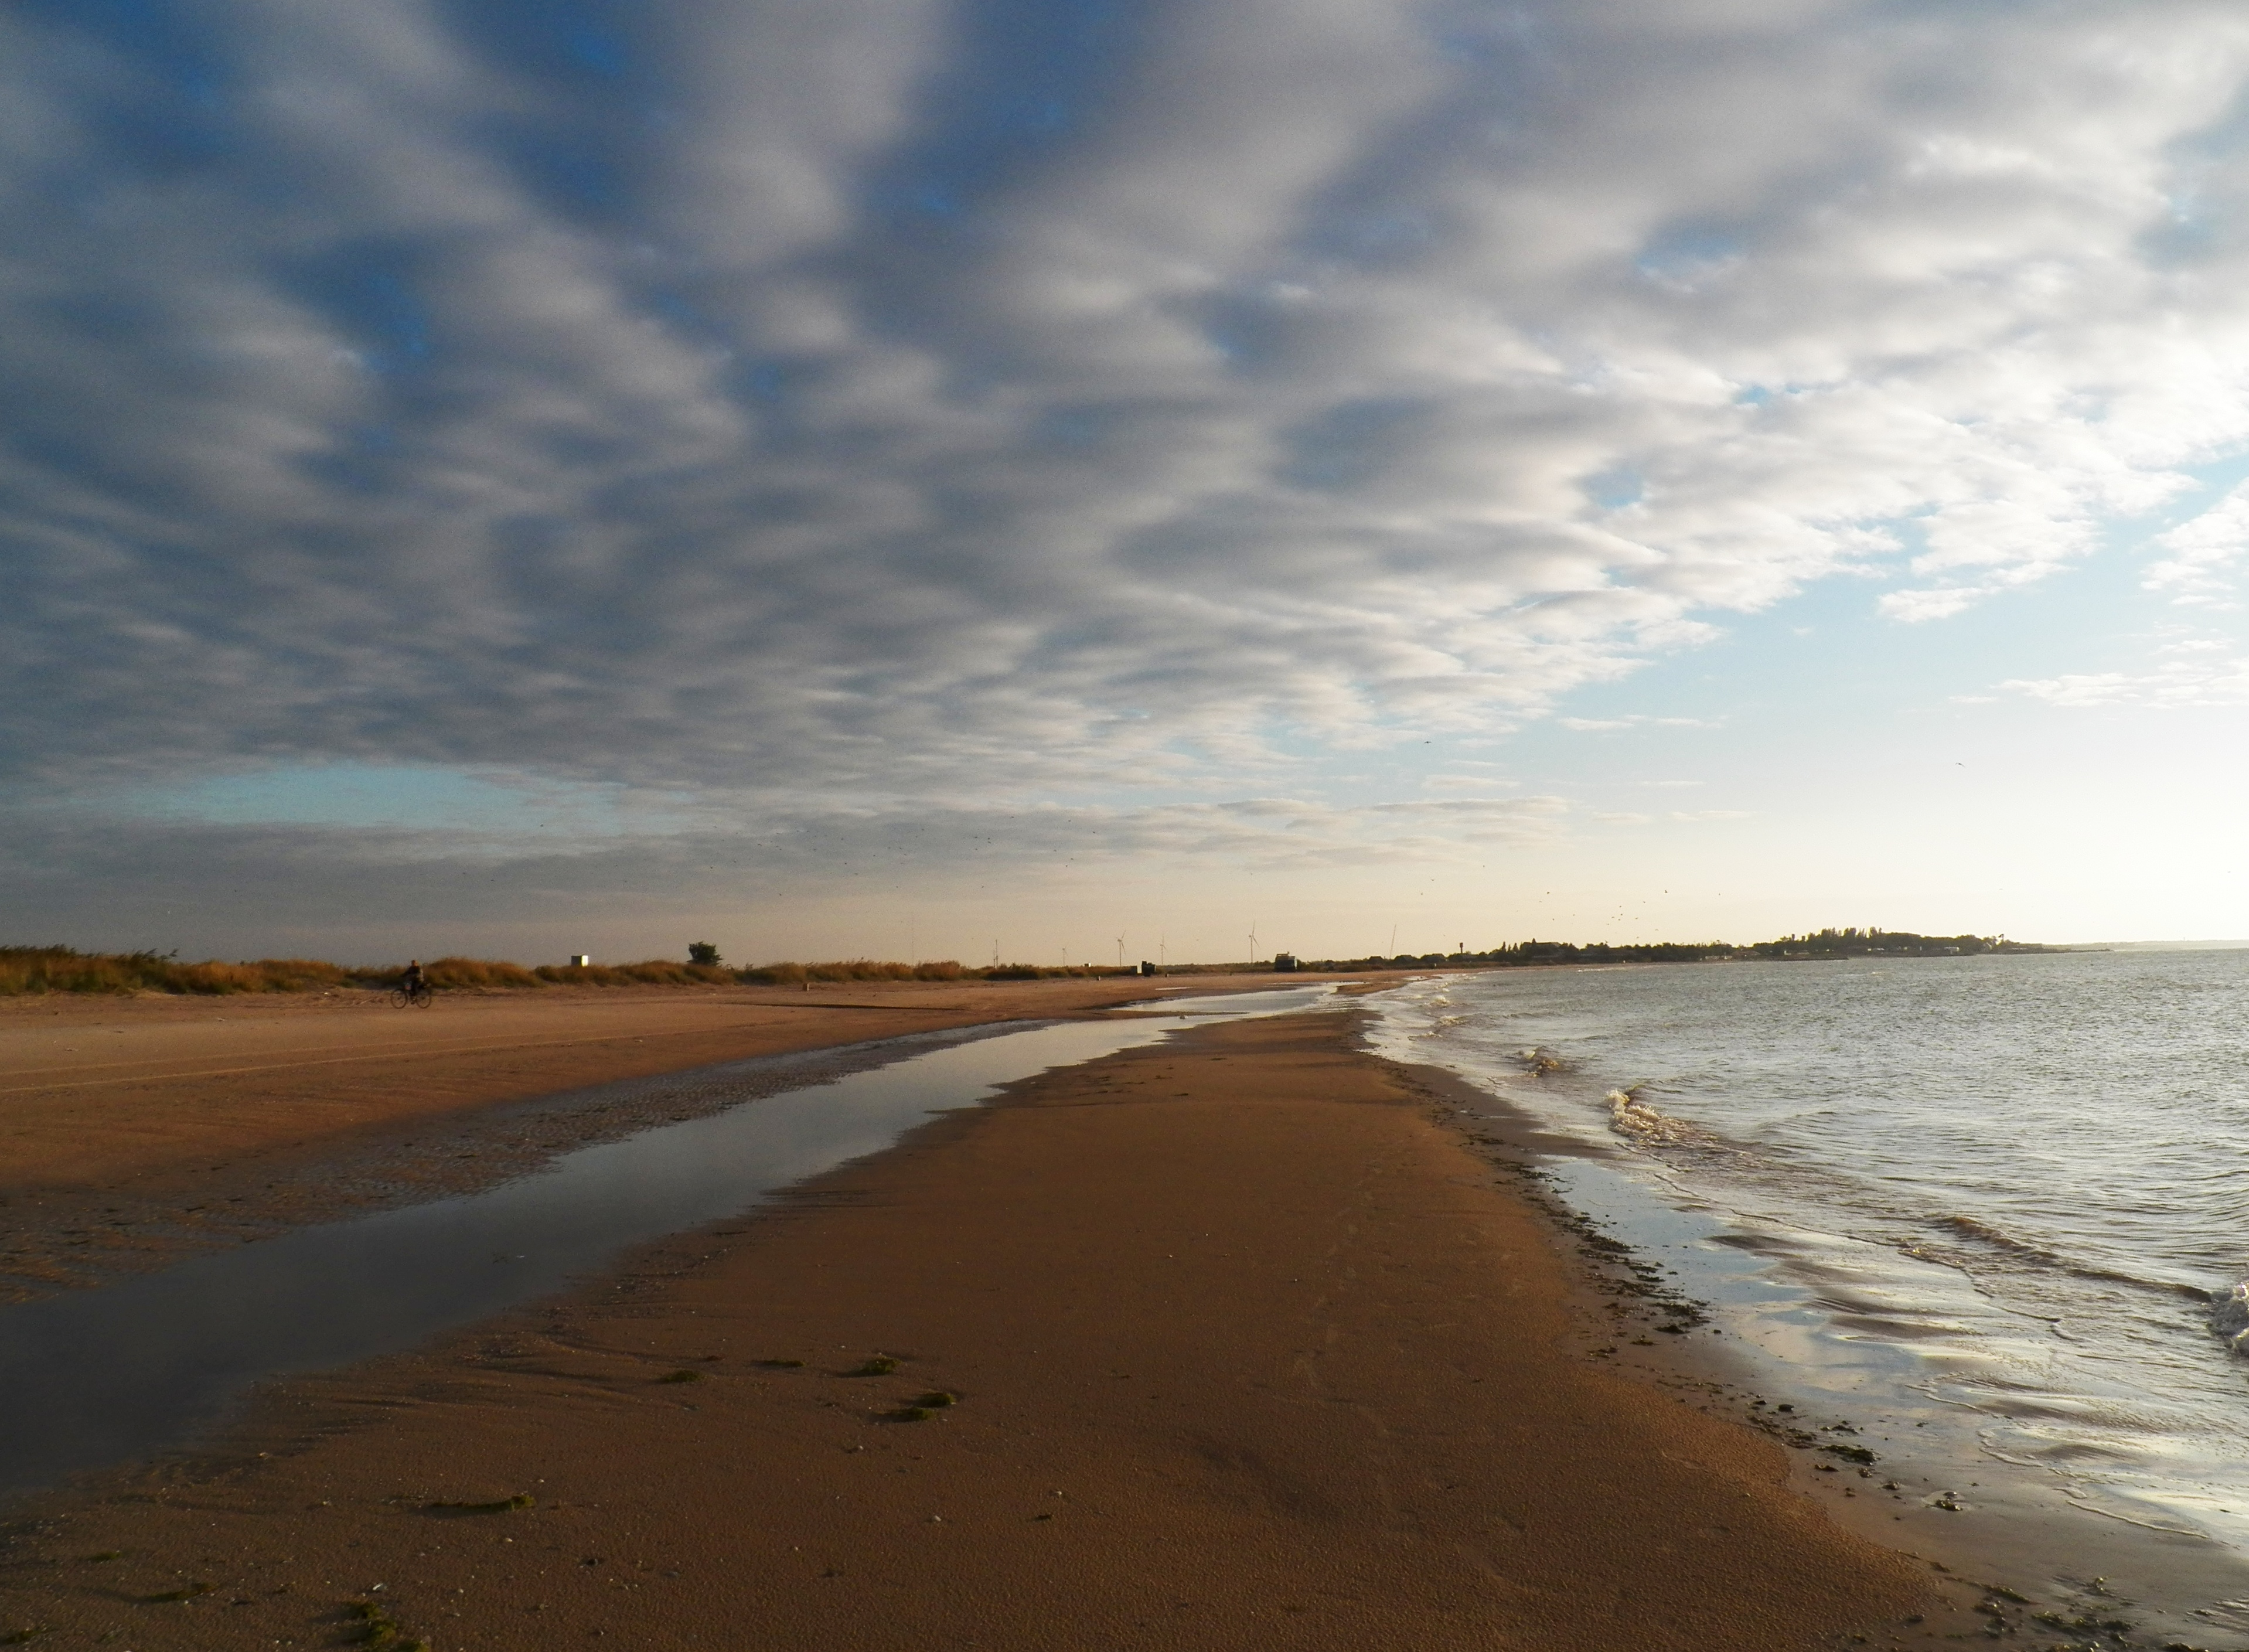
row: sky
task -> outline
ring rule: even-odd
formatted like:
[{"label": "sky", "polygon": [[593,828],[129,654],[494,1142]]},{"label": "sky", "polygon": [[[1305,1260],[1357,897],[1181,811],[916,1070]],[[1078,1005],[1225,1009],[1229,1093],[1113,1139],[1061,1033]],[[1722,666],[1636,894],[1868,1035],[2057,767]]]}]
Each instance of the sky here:
[{"label": "sky", "polygon": [[856,956],[1071,962],[1441,952],[1523,940],[1757,939],[1837,923],[2064,941],[2249,935],[2243,732],[2249,703],[2249,12],[2235,0],[13,0],[0,40],[0,941],[228,955],[666,957],[707,939],[733,961]]}]

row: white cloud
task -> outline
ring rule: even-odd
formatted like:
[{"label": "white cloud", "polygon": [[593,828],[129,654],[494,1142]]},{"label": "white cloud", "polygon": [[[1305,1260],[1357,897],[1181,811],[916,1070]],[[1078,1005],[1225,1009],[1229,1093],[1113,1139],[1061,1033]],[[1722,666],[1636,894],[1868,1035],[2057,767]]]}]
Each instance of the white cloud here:
[{"label": "white cloud", "polygon": [[1521,784],[1498,774],[1440,774],[1425,776],[1420,782],[1424,792],[1442,795],[1475,795],[1510,791]]},{"label": "white cloud", "polygon": [[[52,12],[0,19],[0,373],[6,375],[0,756],[57,792],[244,763],[409,762],[732,797],[776,789],[829,810],[1284,786],[1291,752],[1380,746],[1403,729],[1501,732],[1826,575],[1905,577],[1884,612],[1939,620],[2088,555],[2106,524],[2178,496],[2186,468],[2249,443],[2249,151],[2237,141],[2249,19],[2232,0],[2083,0],[2064,6],[1541,0],[1490,13],[1435,0],[1194,3],[1094,46],[977,32],[983,14],[948,0],[697,0],[622,21],[622,69],[573,68],[529,7],[222,0],[196,12],[195,62]],[[1298,815],[1293,843],[1544,831],[1499,799],[1489,814]],[[2232,499],[2167,536],[2151,580],[2214,597],[2249,520]],[[2225,666],[2199,678],[2015,685],[2047,699],[2232,692]],[[1144,829],[1221,844],[1247,816],[1211,814]],[[1564,719],[1572,730],[1703,723],[1634,717]]]},{"label": "white cloud", "polygon": [[2174,592],[2180,605],[2208,608],[2233,607],[2228,599],[2234,589],[2232,573],[2245,551],[2249,551],[2249,485],[2237,486],[2211,506],[2154,540],[2156,547],[2170,554],[2149,566],[2145,581],[2148,589]]},{"label": "white cloud", "polygon": [[1991,588],[1964,586],[1938,589],[1902,590],[1884,595],[1878,602],[1878,608],[1886,616],[1914,624],[1952,617],[1991,594]]},{"label": "white cloud", "polygon": [[2237,644],[2220,639],[2202,637],[2177,639],[2159,648],[2150,670],[2068,674],[2044,679],[2010,679],[1998,686],[2060,706],[2074,708],[2140,706],[2164,709],[2232,706],[2249,702],[2249,660],[2235,651]]}]

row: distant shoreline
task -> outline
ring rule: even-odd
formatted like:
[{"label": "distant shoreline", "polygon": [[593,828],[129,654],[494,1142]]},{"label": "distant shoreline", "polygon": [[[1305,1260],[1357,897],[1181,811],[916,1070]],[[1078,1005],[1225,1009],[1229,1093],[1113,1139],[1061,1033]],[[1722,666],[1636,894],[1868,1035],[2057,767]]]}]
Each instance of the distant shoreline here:
[{"label": "distant shoreline", "polygon": [[[659,958],[610,966],[587,961],[529,966],[506,960],[442,955],[422,966],[423,979],[438,992],[540,991],[551,988],[795,987],[870,983],[1145,980],[1263,974],[1325,974],[1533,967],[1573,963],[1668,963],[1860,957],[1935,957],[2089,950],[1969,934],[1945,936],[1847,926],[1758,942],[1572,943],[1532,940],[1452,953],[1317,960],[1283,951],[1269,960],[1233,962],[966,966],[953,960],[906,961],[860,959],[737,967],[721,962],[716,946],[696,942],[690,962]],[[347,965],[302,958],[187,961],[152,952],[89,953],[65,946],[0,946],[0,998],[53,994],[119,995],[149,993],[196,996],[389,991],[397,984],[405,965]]]}]

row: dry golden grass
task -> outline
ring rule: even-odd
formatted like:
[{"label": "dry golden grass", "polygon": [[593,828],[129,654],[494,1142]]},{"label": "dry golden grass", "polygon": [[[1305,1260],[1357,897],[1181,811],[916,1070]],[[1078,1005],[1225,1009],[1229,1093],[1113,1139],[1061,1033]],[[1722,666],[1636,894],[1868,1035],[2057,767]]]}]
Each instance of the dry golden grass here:
[{"label": "dry golden grass", "polygon": [[189,962],[148,952],[121,954],[82,953],[64,946],[0,947],[0,995],[49,993],[126,994],[146,991],[215,995],[320,990],[351,984],[356,974],[326,961],[297,959]]},{"label": "dry golden grass", "polygon": [[[321,960],[294,959],[188,962],[155,953],[93,953],[52,946],[0,947],[0,997],[53,993],[217,995],[320,991],[346,987],[387,988],[395,983],[403,966],[345,967]],[[746,969],[657,960],[617,965],[526,967],[511,961],[446,955],[423,964],[424,979],[437,990],[496,991],[538,989],[552,985],[609,988],[803,984],[884,981],[1010,981],[1064,976],[1096,977],[1127,973],[1103,967],[1049,968],[1014,963],[988,969],[967,967],[954,960],[908,963],[861,959],[811,963],[783,962]]]}]

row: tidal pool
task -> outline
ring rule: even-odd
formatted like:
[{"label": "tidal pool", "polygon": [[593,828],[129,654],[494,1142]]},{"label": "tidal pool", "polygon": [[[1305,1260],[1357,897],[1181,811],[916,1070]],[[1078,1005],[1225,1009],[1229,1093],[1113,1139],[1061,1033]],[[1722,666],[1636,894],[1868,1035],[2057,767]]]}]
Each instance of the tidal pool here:
[{"label": "tidal pool", "polygon": [[[69,1474],[180,1448],[226,1419],[258,1380],[385,1354],[561,1290],[615,1262],[629,1247],[743,1213],[787,1187],[884,1148],[940,1112],[980,1105],[1001,1085],[1157,1041],[1206,1020],[1267,1015],[1313,1008],[1331,989],[1315,987],[1166,1002],[1160,1013],[1121,1020],[1051,1024],[930,1048],[932,1040],[891,1041],[901,1052],[889,1063],[561,1154],[537,1170],[484,1190],[287,1232],[108,1286],[0,1309],[0,1491],[48,1487]],[[744,1061],[636,1083],[769,1088],[772,1061]]]}]

